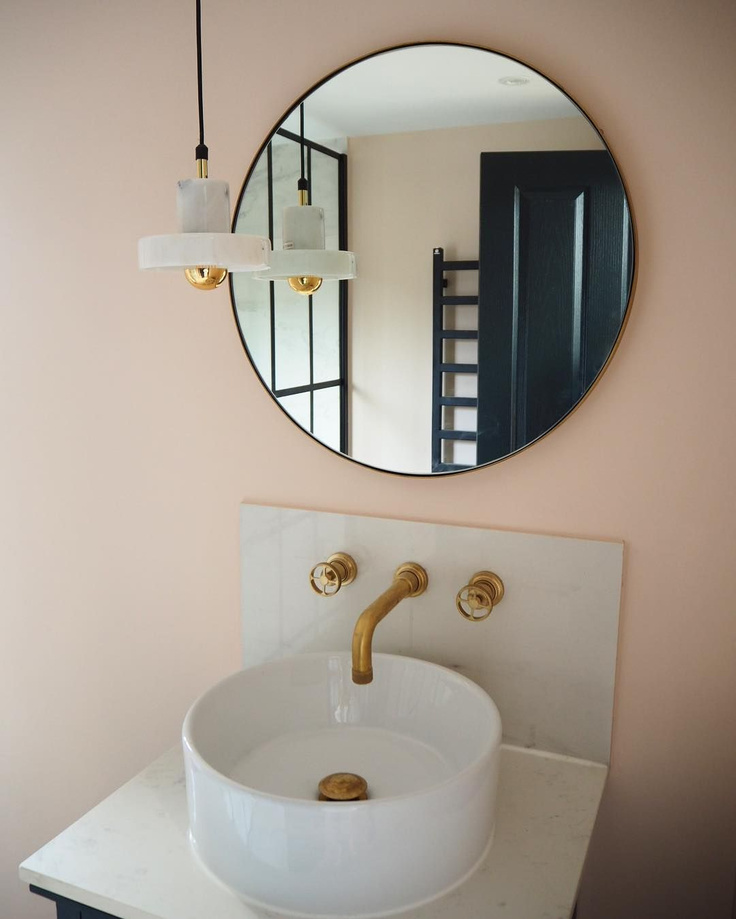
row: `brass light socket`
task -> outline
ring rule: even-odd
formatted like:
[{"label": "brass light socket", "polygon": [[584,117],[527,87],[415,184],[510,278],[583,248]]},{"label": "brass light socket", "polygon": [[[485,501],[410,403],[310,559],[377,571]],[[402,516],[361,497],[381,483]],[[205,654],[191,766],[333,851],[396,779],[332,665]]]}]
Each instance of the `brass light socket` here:
[{"label": "brass light socket", "polygon": [[311,295],[317,291],[321,286],[323,281],[321,277],[304,275],[306,276],[297,276],[288,278],[288,283],[292,290],[301,295]]}]

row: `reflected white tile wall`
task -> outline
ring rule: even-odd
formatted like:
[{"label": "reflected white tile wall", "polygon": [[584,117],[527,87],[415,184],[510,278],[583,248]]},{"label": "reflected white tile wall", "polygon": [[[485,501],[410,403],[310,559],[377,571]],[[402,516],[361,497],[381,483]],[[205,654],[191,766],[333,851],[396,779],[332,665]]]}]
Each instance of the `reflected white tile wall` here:
[{"label": "reflected white tile wall", "polygon": [[[456,669],[481,685],[494,698],[501,712],[506,742],[605,763],[609,761],[623,553],[623,542],[587,540],[250,505],[241,506],[242,639],[244,667],[303,651],[349,649],[356,618],[391,582],[395,568],[404,561],[419,561],[429,572],[429,588],[422,597],[404,600],[375,630],[374,650],[420,657]],[[464,621],[455,610],[455,594],[477,570],[493,569],[504,581],[507,595],[486,622],[475,624]],[[313,594],[308,582],[309,569],[338,550],[354,556],[359,572],[356,581],[328,600]]]}]

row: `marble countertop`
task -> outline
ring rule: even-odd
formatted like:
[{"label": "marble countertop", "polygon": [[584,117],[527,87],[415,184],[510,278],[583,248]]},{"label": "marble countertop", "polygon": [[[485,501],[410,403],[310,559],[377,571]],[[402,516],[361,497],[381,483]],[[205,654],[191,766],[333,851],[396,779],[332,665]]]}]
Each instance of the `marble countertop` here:
[{"label": "marble countertop", "polygon": [[[183,761],[180,749],[175,747],[21,864],[20,877],[26,883],[125,919],[279,919],[277,914],[248,906],[204,870],[190,849]],[[484,863],[463,885],[434,902],[401,914],[403,919],[569,919],[607,773],[607,766],[576,759],[503,745],[495,841]]]}]

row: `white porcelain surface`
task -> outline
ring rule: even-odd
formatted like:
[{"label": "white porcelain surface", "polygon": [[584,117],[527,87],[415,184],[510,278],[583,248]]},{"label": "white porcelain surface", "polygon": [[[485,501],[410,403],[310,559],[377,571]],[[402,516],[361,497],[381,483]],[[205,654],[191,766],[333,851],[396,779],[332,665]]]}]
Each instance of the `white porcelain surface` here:
[{"label": "white porcelain surface", "polygon": [[[251,902],[286,914],[339,917],[385,915],[433,900],[464,879],[481,861],[492,838],[501,735],[499,711],[484,691],[461,675],[428,662],[387,655],[374,655],[374,683],[360,687],[352,682],[349,653],[300,655],[241,671],[214,686],[197,701],[185,719],[183,734],[192,842],[202,862],[222,881]],[[367,780],[369,800],[349,803],[318,802],[319,779],[333,772],[357,772]]]},{"label": "white porcelain surface", "polygon": [[[424,595],[403,602],[378,626],[373,643],[376,650],[429,660],[461,672],[487,691],[501,711],[505,742],[604,763],[609,762],[623,559],[622,541],[584,539],[250,505],[241,505],[241,571],[243,666],[299,653],[350,648],[353,628],[360,612],[389,586],[396,565],[409,560],[423,564],[429,573],[429,587]],[[493,570],[504,580],[505,597],[486,622],[475,624],[462,620],[455,608],[455,594],[479,570]],[[338,551],[350,552],[359,566],[357,579],[329,600],[316,596],[306,580],[311,567]]]},{"label": "white porcelain surface", "polygon": [[[123,919],[281,919],[277,913],[251,907],[199,867],[188,839],[188,819],[181,747],[172,749],[25,861],[19,871],[23,881]],[[478,870],[462,885],[444,897],[405,913],[401,919],[569,919],[607,772],[606,767],[571,758],[502,746],[494,844]]]}]

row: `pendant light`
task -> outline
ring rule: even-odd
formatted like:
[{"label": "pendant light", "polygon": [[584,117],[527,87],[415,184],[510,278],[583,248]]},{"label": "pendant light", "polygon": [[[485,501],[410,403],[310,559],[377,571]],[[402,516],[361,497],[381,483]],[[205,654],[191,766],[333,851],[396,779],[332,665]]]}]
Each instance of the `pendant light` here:
[{"label": "pendant light", "polygon": [[197,178],[178,181],[177,201],[180,233],[145,237],[139,240],[139,268],[144,269],[183,269],[187,280],[198,290],[213,290],[226,279],[228,271],[255,271],[267,268],[269,261],[270,243],[267,238],[230,232],[229,186],[227,182],[208,179],[208,150],[204,138],[202,71],[201,0],[196,0],[196,22],[199,140],[195,153]]},{"label": "pendant light", "polygon": [[354,253],[343,250],[325,250],[325,225],[323,208],[311,205],[309,185],[305,175],[305,146],[304,103],[300,107],[300,145],[301,173],[297,184],[299,205],[284,208],[282,225],[283,249],[271,252],[269,270],[257,272],[256,277],[262,280],[287,280],[291,288],[299,294],[311,295],[321,287],[323,280],[343,280],[356,278],[356,259]]}]

